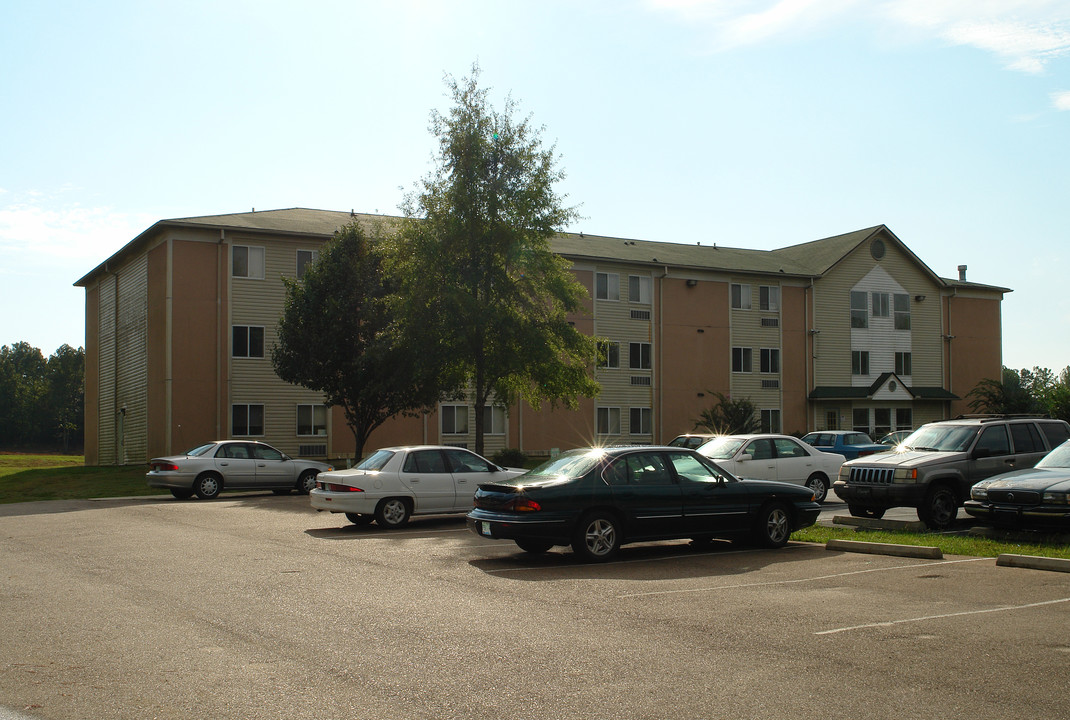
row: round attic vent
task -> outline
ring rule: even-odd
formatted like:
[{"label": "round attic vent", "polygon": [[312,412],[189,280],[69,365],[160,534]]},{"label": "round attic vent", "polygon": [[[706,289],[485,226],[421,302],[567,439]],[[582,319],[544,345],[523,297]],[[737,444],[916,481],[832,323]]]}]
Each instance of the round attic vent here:
[{"label": "round attic vent", "polygon": [[884,257],[886,249],[883,241],[879,238],[873,240],[871,244],[871,254],[874,259],[879,260]]}]

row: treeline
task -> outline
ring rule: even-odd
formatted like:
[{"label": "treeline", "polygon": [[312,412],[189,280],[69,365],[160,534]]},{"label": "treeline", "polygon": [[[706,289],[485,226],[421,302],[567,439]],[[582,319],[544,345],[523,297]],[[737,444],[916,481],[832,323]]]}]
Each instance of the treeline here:
[{"label": "treeline", "polygon": [[1041,414],[1070,422],[1070,367],[1065,368],[1057,374],[1050,369],[1037,367],[1019,370],[1003,367],[1001,380],[987,379],[980,382],[968,395],[970,406],[975,412],[1006,414]]},{"label": "treeline", "polygon": [[85,353],[83,348],[73,348],[65,344],[46,359],[40,350],[26,342],[20,342],[0,348],[0,446],[1,450],[81,452],[84,445],[84,385]]}]

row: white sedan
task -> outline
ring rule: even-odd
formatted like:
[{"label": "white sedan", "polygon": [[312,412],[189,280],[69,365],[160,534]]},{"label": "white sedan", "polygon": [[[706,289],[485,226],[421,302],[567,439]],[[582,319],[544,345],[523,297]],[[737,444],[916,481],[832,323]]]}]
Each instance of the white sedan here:
[{"label": "white sedan", "polygon": [[816,502],[823,502],[845,459],[843,455],[819,451],[813,447],[791,436],[775,434],[722,435],[699,447],[698,452],[710,458],[727,471],[737,477],[788,482],[806,486],[813,490]]},{"label": "white sedan", "polygon": [[317,478],[316,486],[310,493],[311,506],[317,510],[344,514],[354,524],[367,524],[374,520],[383,528],[397,528],[406,524],[412,515],[426,514],[465,513],[473,509],[473,496],[480,483],[497,481],[523,474],[526,470],[500,467],[477,454],[462,448],[443,446],[409,446],[378,449],[352,469],[321,473]]}]

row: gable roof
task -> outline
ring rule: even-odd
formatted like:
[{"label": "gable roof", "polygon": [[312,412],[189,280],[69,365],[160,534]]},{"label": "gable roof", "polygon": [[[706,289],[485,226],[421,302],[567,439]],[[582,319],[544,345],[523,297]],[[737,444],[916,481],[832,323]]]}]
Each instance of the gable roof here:
[{"label": "gable roof", "polygon": [[[900,247],[930,276],[937,285],[980,288],[1002,292],[1010,292],[1004,288],[960,281],[948,281],[937,276],[919,259],[883,224],[853,232],[773,250],[759,250],[677,242],[652,241],[573,233],[560,233],[552,238],[550,244],[553,251],[574,260],[613,260],[628,263],[746,274],[778,274],[799,278],[821,277],[858,246],[879,234]],[[123,263],[166,228],[193,228],[252,231],[260,233],[328,239],[343,226],[355,220],[392,222],[401,219],[394,216],[300,208],[283,209],[159,220],[74,284],[85,287],[97,275]]]}]

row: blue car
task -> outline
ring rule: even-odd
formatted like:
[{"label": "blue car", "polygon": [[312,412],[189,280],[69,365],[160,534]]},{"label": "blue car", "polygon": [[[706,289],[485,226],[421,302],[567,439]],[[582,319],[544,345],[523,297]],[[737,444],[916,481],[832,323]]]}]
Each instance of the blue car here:
[{"label": "blue car", "polygon": [[843,455],[847,460],[851,460],[868,455],[890,451],[893,447],[876,443],[865,433],[854,431],[821,431],[807,434],[801,439],[805,442],[821,451]]}]

